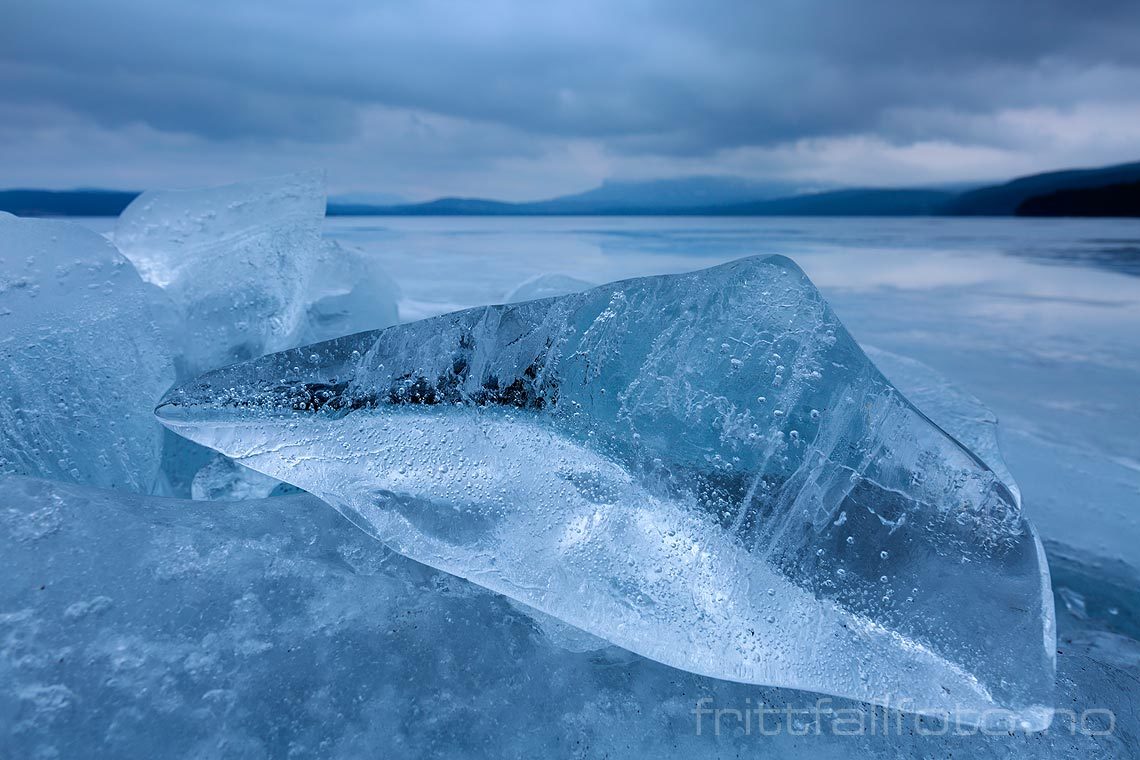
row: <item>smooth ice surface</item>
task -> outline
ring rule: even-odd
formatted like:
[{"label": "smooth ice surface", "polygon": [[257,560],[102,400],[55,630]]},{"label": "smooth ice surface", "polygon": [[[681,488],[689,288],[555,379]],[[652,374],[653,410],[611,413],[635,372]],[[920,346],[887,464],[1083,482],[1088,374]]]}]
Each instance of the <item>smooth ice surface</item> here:
[{"label": "smooth ice surface", "polygon": [[326,204],[323,172],[309,172],[213,188],[144,192],[122,213],[114,230],[114,241],[147,280],[163,288],[180,308],[184,320],[182,358],[188,371],[196,372],[334,335],[393,324],[396,320],[395,287],[375,262],[320,237]]},{"label": "smooth ice surface", "polygon": [[166,320],[171,307],[158,289],[143,282],[129,262],[102,236],[71,222],[19,218],[0,212],[0,474],[21,474],[148,492],[157,478],[163,432],[147,407],[175,381]]},{"label": "smooth ice surface", "polygon": [[0,747],[5,757],[117,758],[286,757],[358,758],[585,757],[638,758],[904,758],[909,757],[1106,759],[1134,756],[1140,723],[1133,703],[1136,679],[1140,677],[1140,644],[1091,620],[1120,605],[1102,581],[1073,572],[1064,593],[1086,605],[1080,618],[1059,607],[1063,654],[1058,658],[1058,704],[1086,722],[1058,715],[1047,733],[979,735],[961,726],[897,715],[839,699],[819,704],[815,694],[737,684],[684,673],[611,647],[584,653],[562,647],[499,596],[390,552],[311,496],[231,503],[184,502],[24,479],[0,480],[0,717]]},{"label": "smooth ice surface", "polygon": [[929,712],[949,709],[972,712],[978,721],[1043,728],[1051,717],[1054,658],[1053,612],[1042,548],[1009,491],[983,463],[913,409],[866,358],[801,271],[783,257],[756,257],[695,273],[620,282],[563,298],[477,309],[290,351],[206,375],[168,394],[158,414],[172,430],[322,497],[397,551],[490,588],[635,652],[693,672],[746,682],[789,686]]},{"label": "smooth ice surface", "polygon": [[1020,490],[1002,456],[997,434],[998,420],[995,414],[978,399],[927,365],[915,359],[863,344],[862,349],[888,379],[913,404],[936,424],[980,458],[1001,480],[1020,505]]}]

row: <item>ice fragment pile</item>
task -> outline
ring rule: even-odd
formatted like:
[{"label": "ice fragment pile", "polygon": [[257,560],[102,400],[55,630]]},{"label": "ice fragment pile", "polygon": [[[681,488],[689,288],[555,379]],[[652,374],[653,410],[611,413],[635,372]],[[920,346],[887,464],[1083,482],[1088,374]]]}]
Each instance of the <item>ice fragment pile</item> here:
[{"label": "ice fragment pile", "polygon": [[[326,201],[323,175],[318,171],[212,188],[145,192],[122,213],[114,233],[115,241],[148,281],[162,288],[173,302],[171,317],[179,322],[172,348],[181,377],[269,352],[397,323],[397,287],[373,258],[321,236]],[[230,477],[223,462],[204,468],[205,457],[185,440],[173,437],[166,439],[163,492],[178,496],[214,494],[214,498],[252,498],[279,484],[264,476],[252,479],[230,464]]]},{"label": "ice fragment pile", "polygon": [[235,501],[266,498],[283,485],[275,479],[244,467],[221,455],[215,454],[203,465],[195,473],[191,483],[191,499],[198,501]]}]

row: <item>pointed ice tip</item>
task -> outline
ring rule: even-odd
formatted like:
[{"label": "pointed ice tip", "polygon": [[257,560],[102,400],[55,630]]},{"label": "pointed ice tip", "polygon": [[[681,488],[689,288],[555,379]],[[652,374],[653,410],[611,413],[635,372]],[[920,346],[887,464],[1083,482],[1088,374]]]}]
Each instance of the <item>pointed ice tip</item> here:
[{"label": "pointed ice tip", "polygon": [[[155,417],[161,422],[177,418],[185,414],[187,402],[186,383],[179,383],[169,388],[159,400],[154,410]],[[192,383],[197,381],[189,381]]]},{"label": "pointed ice tip", "polygon": [[155,412],[165,426],[246,466],[313,492],[400,553],[478,583],[617,645],[678,668],[729,680],[809,690],[935,715],[968,714],[1038,730],[1048,726],[1055,667],[1055,632],[1047,566],[1031,526],[990,470],[908,403],[870,362],[799,267],[782,255],[743,259],[699,272],[630,280],[580,293],[513,305],[477,308],[279,353],[211,372],[167,392]]},{"label": "pointed ice tip", "polygon": [[177,415],[178,406],[171,400],[165,396],[154,409],[154,416],[161,422],[171,419]]}]

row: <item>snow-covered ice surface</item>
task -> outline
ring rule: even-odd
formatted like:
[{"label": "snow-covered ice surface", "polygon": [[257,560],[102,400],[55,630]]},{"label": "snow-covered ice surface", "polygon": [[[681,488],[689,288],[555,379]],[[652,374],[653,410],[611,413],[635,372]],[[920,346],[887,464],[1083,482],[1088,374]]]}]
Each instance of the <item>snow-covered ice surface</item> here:
[{"label": "snow-covered ice surface", "polygon": [[162,430],[153,425],[151,402],[175,381],[170,341],[173,333],[168,317],[172,307],[157,288],[143,282],[132,265],[101,236],[70,222],[19,218],[0,212],[0,474],[21,474],[145,492],[152,490],[159,475]]},{"label": "snow-covered ice surface", "polygon": [[1106,631],[1106,609],[1117,603],[1104,583],[1076,578],[1066,593],[1083,610],[1079,616],[1058,604],[1062,654],[1058,657],[1057,704],[1084,718],[1083,725],[1060,713],[1047,733],[983,735],[962,725],[875,710],[865,705],[802,692],[748,686],[679,671],[610,647],[577,652],[559,645],[503,598],[392,553],[310,496],[229,503],[186,502],[21,479],[0,480],[0,730],[0,752],[6,758],[253,758],[270,757],[375,758],[735,758],[1085,758],[1095,760],[1133,756],[1140,723],[1133,702],[1140,664],[1136,641]]},{"label": "snow-covered ice surface", "polygon": [[971,711],[986,724],[1041,729],[1051,717],[1055,651],[1052,600],[1041,546],[1001,479],[903,399],[860,350],[801,271],[788,258],[751,257],[695,273],[628,280],[572,295],[509,306],[485,307],[305,347],[209,373],[168,393],[157,413],[169,428],[250,467],[315,493],[400,553],[490,588],[625,648],[686,670],[745,682],[801,688],[926,712]]}]

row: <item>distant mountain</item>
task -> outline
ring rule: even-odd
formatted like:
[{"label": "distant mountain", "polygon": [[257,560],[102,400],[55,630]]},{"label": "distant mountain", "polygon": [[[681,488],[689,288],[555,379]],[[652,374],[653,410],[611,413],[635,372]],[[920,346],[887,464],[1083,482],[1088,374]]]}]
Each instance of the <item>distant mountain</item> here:
[{"label": "distant mountain", "polygon": [[[1140,162],[1101,168],[1052,172],[1019,178],[1000,185],[973,187],[964,184],[913,188],[814,189],[787,183],[762,183],[735,177],[690,177],[634,182],[609,180],[591,191],[539,201],[515,203],[476,198],[448,197],[422,203],[389,203],[394,197],[386,194],[358,193],[330,196],[327,207],[328,216],[519,216],[656,215],[685,216],[895,216],[940,215],[994,216],[1025,215],[1135,215],[1134,184],[1140,182]],[[0,209],[21,215],[116,216],[138,193],[122,191],[96,190],[48,191],[38,190],[0,190]]]},{"label": "distant mountain", "polygon": [[1051,193],[1031,197],[1019,204],[1016,210],[1018,216],[1111,217],[1140,217],[1140,181],[1089,188],[1059,190]]},{"label": "distant mountain", "polygon": [[811,184],[780,182],[764,182],[729,176],[694,176],[688,177],[639,181],[605,180],[601,186],[582,193],[560,197],[530,205],[571,210],[576,207],[586,208],[592,211],[632,208],[647,210],[674,210],[714,207],[797,195],[804,192],[821,190],[820,183]]},{"label": "distant mountain", "polygon": [[709,209],[704,211],[711,215],[754,216],[911,216],[936,214],[957,195],[950,191],[923,189],[879,189],[869,188],[832,191]]},{"label": "distant mountain", "polygon": [[960,194],[946,205],[942,212],[950,215],[995,216],[1014,215],[1020,205],[1031,198],[1061,191],[1099,187],[1140,181],[1140,162],[1098,168],[1051,172],[1018,178],[1004,184],[982,188]]},{"label": "distant mountain", "polygon": [[957,195],[953,192],[927,189],[848,189],[761,200],[708,205],[662,205],[660,200],[619,200],[622,196],[603,196],[597,200],[589,200],[583,195],[529,203],[510,203],[477,199],[445,198],[425,203],[395,206],[340,206],[329,203],[329,216],[350,215],[410,215],[587,216],[676,215],[695,216],[801,216],[805,215],[832,216],[907,216],[935,214]]},{"label": "distant mountain", "polygon": [[436,200],[422,203],[385,206],[328,203],[326,212],[328,216],[441,216],[526,215],[526,206],[534,204],[517,204],[490,200],[461,198],[442,198]]},{"label": "distant mountain", "polygon": [[819,187],[780,182],[758,182],[737,177],[696,176],[644,181],[605,181],[601,186],[585,192],[538,201],[514,203],[466,198],[443,198],[425,203],[409,204],[380,204],[345,201],[343,197],[329,198],[329,216],[366,214],[391,215],[646,215],[690,213],[694,210],[788,196]]},{"label": "distant mountain", "polygon": [[0,210],[20,216],[117,216],[137,196],[138,192],[91,189],[54,191],[50,190],[15,189],[0,191]]},{"label": "distant mountain", "polygon": [[925,184],[922,187],[926,189],[943,191],[952,193],[956,195],[983,187],[989,186],[991,182],[969,181],[961,181],[957,182],[953,182]]}]

